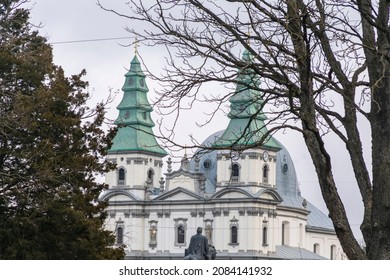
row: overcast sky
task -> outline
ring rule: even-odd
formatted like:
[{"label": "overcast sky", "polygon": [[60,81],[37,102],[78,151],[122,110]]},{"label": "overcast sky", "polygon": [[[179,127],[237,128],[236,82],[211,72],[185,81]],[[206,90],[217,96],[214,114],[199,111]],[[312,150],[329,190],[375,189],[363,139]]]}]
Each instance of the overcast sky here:
[{"label": "overcast sky", "polygon": [[[49,43],[52,43],[54,54],[54,62],[63,67],[67,75],[79,73],[83,69],[87,70],[86,80],[90,82],[90,90],[93,94],[91,105],[109,97],[109,89],[119,92],[110,106],[108,116],[111,120],[117,117],[116,107],[122,98],[121,88],[124,81],[124,76],[134,55],[134,48],[129,45],[135,41],[125,30],[125,26],[134,26],[134,23],[102,10],[97,5],[95,0],[39,0],[30,4],[33,6],[31,14],[33,23],[37,25],[41,23],[40,33],[48,38]],[[362,217],[362,204],[348,159],[344,151],[344,144],[328,137],[328,146],[333,156],[334,172],[340,193],[345,202],[354,232],[360,238],[359,228]],[[287,131],[283,134],[279,133],[277,137],[290,152],[298,175],[298,179],[303,196],[327,214],[327,211],[322,200],[314,169],[301,136],[297,132]],[[210,134],[226,127],[229,119],[221,112],[209,126],[199,128],[196,124],[196,120],[203,120],[207,117],[201,112],[197,111],[195,119],[193,111],[184,113],[178,126],[176,134],[182,144],[190,144],[189,135],[193,135],[199,141],[203,141]],[[146,66],[154,71],[159,72],[164,66],[164,58],[156,48],[140,46],[139,52]],[[154,91],[159,86],[147,79],[150,99],[156,98]],[[123,3],[127,1],[114,1],[118,8],[125,14],[125,5],[116,3]],[[365,130],[367,135],[365,146],[369,149],[369,130]],[[154,114],[155,120],[162,120],[162,116]],[[176,151],[175,156],[182,153]],[[126,38],[109,40],[111,38]],[[366,159],[371,155],[367,154]]]}]

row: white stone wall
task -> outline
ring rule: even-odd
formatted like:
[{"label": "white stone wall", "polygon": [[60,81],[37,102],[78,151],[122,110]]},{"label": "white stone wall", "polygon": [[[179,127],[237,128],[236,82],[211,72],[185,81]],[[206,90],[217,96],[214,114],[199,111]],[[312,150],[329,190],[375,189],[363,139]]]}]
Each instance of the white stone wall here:
[{"label": "white stone wall", "polygon": [[191,178],[186,176],[181,175],[181,176],[176,177],[172,178],[169,182],[169,187],[167,184],[167,191],[170,190],[180,187],[181,187],[188,190],[193,192],[196,193],[196,189],[194,179]]},{"label": "white stone wall", "polygon": [[[272,151],[267,151],[269,155],[268,161],[264,161],[262,157],[264,150],[257,150],[251,149],[242,154],[237,160],[233,160],[228,156],[224,155],[229,155],[229,151],[223,151],[219,154],[223,156],[217,161],[217,183],[223,185],[227,185],[231,178],[231,167],[233,163],[237,163],[240,167],[239,172],[240,170],[239,183],[249,184],[253,183],[271,187],[275,187],[276,181],[276,153]],[[264,183],[263,180],[263,166],[267,164],[269,169],[268,174],[268,182]],[[256,158],[249,156],[252,152],[259,156]],[[257,191],[256,189],[252,189],[253,192]]]},{"label": "white stone wall", "polygon": [[106,174],[105,181],[110,187],[110,188],[118,186],[118,172],[119,168],[123,167],[126,171],[125,186],[130,188],[139,187],[144,187],[147,179],[147,173],[151,168],[154,172],[153,181],[153,186],[158,187],[159,185],[159,181],[162,176],[162,158],[158,156],[147,155],[138,153],[132,154],[108,155],[108,159],[111,161],[116,162],[117,166],[117,170],[111,171]]},{"label": "white stone wall", "polygon": [[329,259],[331,258],[331,246],[334,246],[334,259],[338,260],[345,259],[347,259],[346,258],[345,254],[344,254],[339,241],[335,235],[332,235],[323,233],[311,232],[307,232],[306,235],[306,244],[305,248],[308,250],[313,252],[314,248],[314,244],[318,244],[319,246],[317,254]]},{"label": "white stone wall", "polygon": [[[155,253],[159,251],[166,252],[170,254],[183,254],[189,243],[191,236],[196,233],[196,228],[200,226],[205,230],[206,221],[212,224],[212,243],[219,252],[237,253],[250,251],[261,252],[265,254],[275,252],[276,245],[282,245],[281,227],[284,222],[289,226],[285,231],[285,245],[304,248],[313,252],[314,243],[319,245],[317,254],[329,259],[331,255],[331,246],[333,246],[333,259],[345,259],[341,246],[335,235],[318,232],[305,231],[306,222],[303,215],[295,213],[295,217],[284,211],[280,211],[276,217],[268,217],[267,213],[252,216],[247,214],[241,215],[238,209],[241,205],[223,204],[218,205],[218,209],[228,209],[229,206],[237,210],[230,210],[228,214],[222,212],[218,215],[214,216],[211,209],[206,210],[204,215],[199,215],[200,207],[194,204],[169,206],[169,210],[165,205],[143,208],[136,205],[122,209],[109,207],[106,227],[114,232],[118,226],[123,226],[124,239],[123,240],[127,250],[132,251]],[[174,227],[178,220],[184,224],[186,229],[185,245],[175,245],[176,232]],[[157,246],[150,246],[150,221],[155,221],[157,228]],[[238,234],[238,244],[232,246],[230,226],[235,218],[237,220]],[[130,213],[143,210],[149,213],[148,217],[137,217]],[[262,246],[264,225],[268,230],[267,246]],[[197,213],[195,217],[191,212]],[[170,212],[166,217],[165,212]]]},{"label": "white stone wall", "polygon": [[[279,210],[276,220],[275,230],[278,232],[276,239],[277,245],[289,245],[287,246],[306,248],[306,242],[304,242],[305,236],[305,228],[307,223],[306,218],[306,214],[295,211],[283,211]],[[282,244],[283,238],[282,233],[283,223],[284,225],[284,244]]]}]

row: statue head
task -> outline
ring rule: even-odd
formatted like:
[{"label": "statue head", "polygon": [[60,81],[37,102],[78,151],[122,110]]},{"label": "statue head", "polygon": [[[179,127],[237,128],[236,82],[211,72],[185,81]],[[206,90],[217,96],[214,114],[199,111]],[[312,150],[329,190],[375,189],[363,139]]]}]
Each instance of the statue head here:
[{"label": "statue head", "polygon": [[202,227],[198,227],[197,229],[197,233],[200,234],[202,233]]}]

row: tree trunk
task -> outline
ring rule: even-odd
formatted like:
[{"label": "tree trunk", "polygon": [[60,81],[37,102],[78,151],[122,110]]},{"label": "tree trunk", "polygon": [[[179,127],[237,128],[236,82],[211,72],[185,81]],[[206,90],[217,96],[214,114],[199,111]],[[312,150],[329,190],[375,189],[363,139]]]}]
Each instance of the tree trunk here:
[{"label": "tree trunk", "polygon": [[[372,98],[371,119],[372,147],[373,188],[372,233],[370,244],[368,247],[368,254],[370,259],[390,259],[390,141],[390,83],[389,78],[383,78],[381,84],[380,89],[376,90]],[[388,69],[386,72],[390,72]]]},{"label": "tree trunk", "polygon": [[307,25],[307,19],[304,10],[300,11],[295,1],[288,1],[287,6],[288,30],[291,35],[291,39],[296,53],[300,54],[296,60],[299,75],[300,85],[299,102],[300,100],[300,110],[299,114],[302,122],[303,135],[317,173],[322,194],[325,202],[328,209],[338,238],[343,248],[349,259],[366,259],[365,254],[354,237],[353,233],[350,227],[344,206],[338,193],[332,172],[331,159],[325,148],[325,146],[317,126],[317,122],[313,89],[313,78],[311,70],[311,45],[310,36],[308,36],[306,31]]},{"label": "tree trunk", "polygon": [[378,11],[374,13],[373,8],[372,1],[368,0],[358,0],[357,4],[361,17],[362,22],[363,40],[364,49],[369,77],[371,92],[371,107],[370,118],[372,142],[372,161],[373,183],[372,222],[371,223],[371,236],[367,242],[367,254],[370,259],[390,259],[390,141],[390,60],[388,53],[390,46],[390,32],[388,24],[389,20],[389,8],[390,4],[388,0],[382,0],[378,1]]}]

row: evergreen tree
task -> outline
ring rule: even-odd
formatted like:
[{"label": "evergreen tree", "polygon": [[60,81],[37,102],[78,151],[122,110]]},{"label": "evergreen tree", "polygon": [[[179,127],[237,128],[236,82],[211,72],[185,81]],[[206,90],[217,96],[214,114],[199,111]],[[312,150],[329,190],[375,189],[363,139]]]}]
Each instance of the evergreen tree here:
[{"label": "evergreen tree", "polygon": [[21,6],[26,1],[14,0],[0,2],[0,246],[0,258],[5,259],[119,259],[124,257],[123,248],[113,248],[115,238],[111,232],[104,230],[103,225],[105,218],[105,204],[97,199],[106,185],[95,182],[96,175],[103,173],[113,167],[107,162],[102,160],[109,145],[113,133],[105,133],[102,129],[104,118],[104,104],[99,104],[92,110],[85,105],[89,97],[87,90],[87,83],[81,79],[85,72],[68,78],[60,67],[53,64],[51,47],[42,36],[32,29],[29,23],[29,11]]}]

